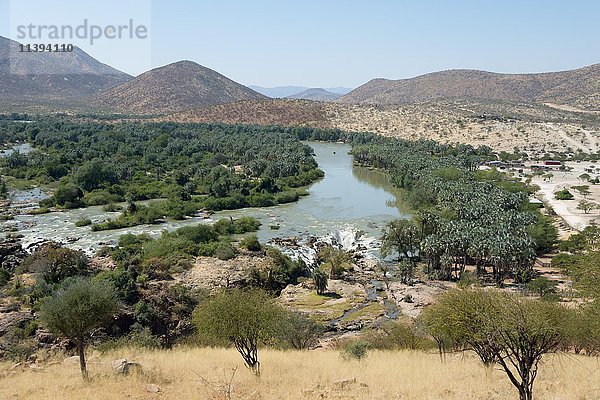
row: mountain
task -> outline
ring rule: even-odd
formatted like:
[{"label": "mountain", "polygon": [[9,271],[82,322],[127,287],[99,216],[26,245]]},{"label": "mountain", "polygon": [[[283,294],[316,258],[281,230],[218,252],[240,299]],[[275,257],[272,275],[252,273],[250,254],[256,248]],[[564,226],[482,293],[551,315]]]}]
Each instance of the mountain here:
[{"label": "mountain", "polygon": [[159,114],[244,100],[264,99],[264,96],[210,69],[190,61],[181,61],[151,70],[126,83],[103,92],[93,98],[91,103],[96,106],[107,109],[141,114],[146,113]]},{"label": "mountain", "polygon": [[6,102],[34,102],[41,103],[51,101],[78,101],[104,90],[126,82],[133,78],[128,75],[96,60],[79,48],[75,47],[73,52],[57,53],[48,52],[32,53],[20,52],[19,42],[0,36],[0,98]]},{"label": "mountain", "polygon": [[590,66],[569,71],[529,74],[504,74],[473,70],[452,70],[432,73],[409,79],[394,80],[374,79],[337,100],[341,103],[355,104],[359,103],[372,104],[411,104],[437,100],[460,98],[467,99],[559,103],[589,110],[600,110],[600,63]]},{"label": "mountain", "polygon": [[[303,86],[279,86],[270,88],[258,86],[251,85],[250,88],[268,97],[275,98],[292,98],[292,96],[299,94],[312,88],[307,87]],[[349,93],[353,89],[342,87],[334,87],[330,88],[323,88],[323,90],[336,94],[343,95]]]},{"label": "mountain", "polygon": [[339,94],[333,93],[321,88],[311,88],[294,95],[288,96],[286,98],[293,99],[302,99],[316,101],[332,101],[338,99],[343,95]]},{"label": "mountain", "polygon": [[265,87],[251,85],[250,88],[268,97],[273,98],[283,98],[297,94],[310,88],[301,86],[289,86]]}]

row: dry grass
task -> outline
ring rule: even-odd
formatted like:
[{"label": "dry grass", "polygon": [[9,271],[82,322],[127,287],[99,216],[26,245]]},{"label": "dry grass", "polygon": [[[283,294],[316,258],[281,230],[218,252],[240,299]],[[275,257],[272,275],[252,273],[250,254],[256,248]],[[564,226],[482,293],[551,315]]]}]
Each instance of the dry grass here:
[{"label": "dry grass", "polygon": [[[234,367],[238,368],[233,380],[232,399],[389,399],[517,399],[516,393],[503,373],[497,370],[486,370],[473,356],[451,355],[444,364],[436,354],[410,352],[372,351],[364,361],[344,361],[336,351],[286,352],[266,350],[261,352],[263,374],[259,380],[254,377],[242,366],[241,359],[233,349],[178,349],[170,351],[121,350],[104,356],[92,355],[89,367],[93,380],[89,385],[82,382],[77,365],[58,364],[45,366],[39,371],[28,368],[16,368],[9,372],[10,366],[6,364],[0,366],[0,399],[224,399],[218,389]],[[579,400],[600,398],[600,364],[597,358],[561,355],[549,357],[542,367],[536,386],[536,400]],[[111,371],[110,361],[122,357],[138,361],[144,366],[145,377],[114,377]],[[161,393],[149,393],[146,386],[150,383],[158,385]],[[215,384],[203,383],[201,377]],[[351,378],[357,381],[342,382]]]}]

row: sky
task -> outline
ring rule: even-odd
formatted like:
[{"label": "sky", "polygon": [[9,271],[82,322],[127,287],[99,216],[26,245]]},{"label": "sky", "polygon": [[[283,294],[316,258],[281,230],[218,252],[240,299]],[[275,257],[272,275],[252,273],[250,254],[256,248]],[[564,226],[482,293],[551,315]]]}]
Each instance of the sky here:
[{"label": "sky", "polygon": [[446,69],[466,68],[508,73],[543,72],[570,69],[600,62],[600,0],[542,1],[514,0],[486,1],[320,0],[287,1],[283,0],[212,1],[172,0],[68,0],[54,1],[32,0],[0,0],[0,36],[15,36],[15,25],[30,21],[37,24],[80,23],[84,17],[103,26],[132,19],[149,27],[149,36],[144,40],[100,40],[94,45],[84,42],[76,44],[101,61],[135,76],[151,68],[186,59],[213,69],[243,84],[264,86],[299,85],[312,87],[357,86],[377,77],[399,79]]}]

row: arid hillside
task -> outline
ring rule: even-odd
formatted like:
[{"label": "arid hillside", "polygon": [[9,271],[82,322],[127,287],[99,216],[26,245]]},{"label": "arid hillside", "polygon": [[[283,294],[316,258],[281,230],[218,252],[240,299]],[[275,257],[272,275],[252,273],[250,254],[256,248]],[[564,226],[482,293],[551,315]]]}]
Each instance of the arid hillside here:
[{"label": "arid hillside", "polygon": [[92,104],[97,107],[108,110],[141,114],[167,113],[186,110],[194,108],[234,102],[242,100],[262,99],[266,97],[210,69],[190,61],[182,61],[151,70],[124,84],[102,93],[92,99]]},{"label": "arid hillside", "polygon": [[569,105],[588,110],[600,110],[600,64],[597,64],[575,70],[533,74],[503,74],[474,70],[451,70],[432,73],[409,79],[394,80],[382,79],[374,79],[337,100],[338,102],[348,104],[412,104],[445,99],[472,99],[529,102],[551,102],[564,105]]},{"label": "arid hillside", "polygon": [[102,90],[110,88],[128,81],[132,77],[98,61],[77,47],[72,53],[67,52],[63,53],[43,52],[33,54],[20,52],[19,43],[0,36],[0,97],[2,102],[21,103],[67,102],[72,105],[78,104],[81,100]]}]

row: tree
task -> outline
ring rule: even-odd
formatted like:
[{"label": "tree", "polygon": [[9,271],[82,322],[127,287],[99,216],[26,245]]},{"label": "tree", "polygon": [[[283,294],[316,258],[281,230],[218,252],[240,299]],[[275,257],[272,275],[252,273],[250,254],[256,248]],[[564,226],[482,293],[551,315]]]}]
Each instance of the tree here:
[{"label": "tree", "polygon": [[107,281],[94,281],[83,278],[78,278],[56,292],[42,303],[40,314],[41,319],[48,329],[67,338],[75,343],[78,350],[81,372],[84,380],[89,380],[85,358],[85,350],[87,335],[94,329],[109,321],[112,316],[119,310],[120,304],[113,288]]},{"label": "tree", "polygon": [[413,221],[405,219],[400,219],[389,222],[387,225],[382,238],[381,254],[385,257],[387,257],[395,252],[398,256],[398,262],[403,258],[414,262],[415,257],[418,255],[420,239],[419,230]]},{"label": "tree", "polygon": [[220,293],[200,304],[194,312],[193,321],[197,328],[200,335],[214,340],[231,342],[243,358],[246,366],[256,375],[260,375],[260,363],[258,357],[258,345],[268,343],[277,336],[277,326],[283,311],[281,307],[274,304],[273,300],[264,291],[256,289],[245,291],[235,289]]},{"label": "tree", "polygon": [[486,365],[498,364],[504,371],[513,385],[517,388],[521,400],[531,400],[534,382],[538,373],[538,365],[543,355],[557,351],[560,345],[566,342],[567,336],[565,324],[569,314],[567,309],[557,304],[526,299],[500,291],[466,290],[457,290],[442,295],[436,304],[426,309],[421,317],[424,324],[435,339],[444,348],[475,351]]},{"label": "tree", "polygon": [[76,185],[72,184],[65,184],[64,186],[60,186],[55,193],[53,197],[54,201],[57,205],[62,206],[69,208],[74,208],[80,205],[83,197],[83,193],[81,189]]},{"label": "tree", "polygon": [[583,199],[578,203],[577,208],[578,210],[582,210],[585,214],[589,214],[590,212],[591,211],[599,208],[599,204]]},{"label": "tree", "polygon": [[328,278],[327,273],[320,268],[315,268],[313,272],[312,273],[312,277],[313,281],[317,294],[322,295],[324,294],[327,289],[328,283]]},{"label": "tree", "polygon": [[589,185],[582,185],[578,186],[572,186],[572,190],[573,189],[579,192],[579,194],[583,196],[585,198],[591,193]]}]

